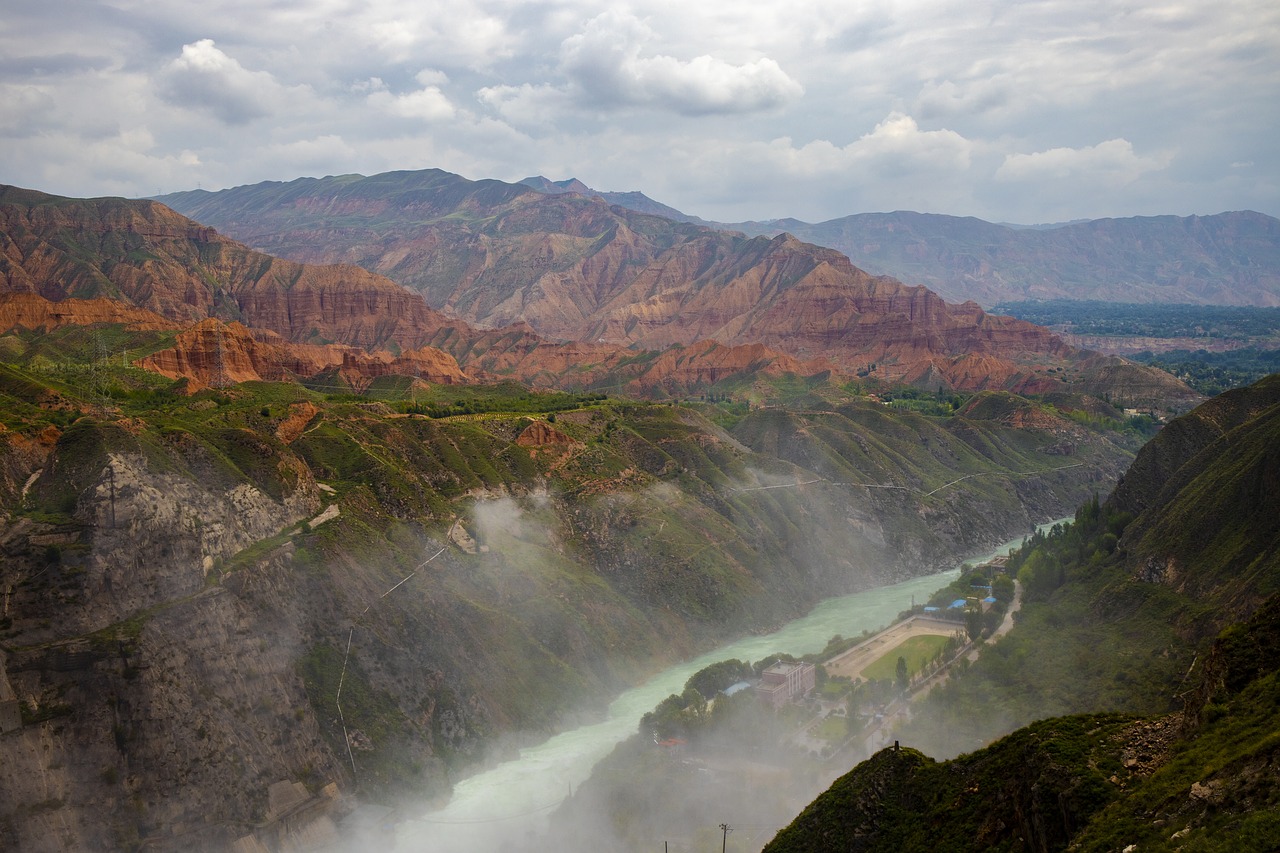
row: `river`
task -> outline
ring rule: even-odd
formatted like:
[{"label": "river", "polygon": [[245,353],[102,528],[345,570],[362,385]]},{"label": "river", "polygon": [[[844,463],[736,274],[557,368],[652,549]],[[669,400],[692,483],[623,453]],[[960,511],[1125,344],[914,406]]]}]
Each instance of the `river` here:
[{"label": "river", "polygon": [[[833,635],[851,636],[885,627],[900,613],[953,581],[963,565],[981,562],[1020,544],[1022,538],[1008,542],[984,557],[971,558],[949,571],[824,601],[807,614],[772,633],[743,638],[694,659],[674,665],[642,685],[624,692],[609,706],[605,720],[561,733],[538,745],[522,749],[518,757],[457,783],[448,806],[398,825],[396,850],[438,853],[486,853],[521,845],[544,830],[549,815],[572,790],[587,780],[594,765],[637,729],[640,717],[672,693],[681,693],[688,678],[704,667],[725,659],[758,660],[774,652],[802,655],[821,651]],[[1066,518],[1040,525],[1045,529]]]}]

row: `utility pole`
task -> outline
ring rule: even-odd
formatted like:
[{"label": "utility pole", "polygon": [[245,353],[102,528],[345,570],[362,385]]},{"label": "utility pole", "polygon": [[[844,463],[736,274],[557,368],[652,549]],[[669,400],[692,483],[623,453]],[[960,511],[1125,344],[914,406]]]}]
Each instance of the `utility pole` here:
[{"label": "utility pole", "polygon": [[732,831],[732,827],[724,823],[723,823],[718,826],[722,829],[722,853],[725,853],[727,846],[727,836],[728,832]]}]

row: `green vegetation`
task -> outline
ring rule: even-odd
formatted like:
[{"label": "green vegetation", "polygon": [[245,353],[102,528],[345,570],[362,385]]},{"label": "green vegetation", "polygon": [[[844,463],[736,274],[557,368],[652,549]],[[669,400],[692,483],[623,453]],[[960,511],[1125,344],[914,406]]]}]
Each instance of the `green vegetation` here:
[{"label": "green vegetation", "polygon": [[1280,372],[1280,347],[1265,349],[1251,346],[1219,352],[1211,352],[1204,350],[1173,350],[1154,353],[1147,351],[1131,356],[1133,360],[1162,369],[1180,378],[1197,391],[1210,397],[1231,389],[1249,385],[1270,374]]},{"label": "green vegetation", "polygon": [[1007,302],[994,306],[992,313],[1014,316],[1040,325],[1054,327],[1067,326],[1076,334],[1170,338],[1179,337],[1198,337],[1208,339],[1233,339],[1272,338],[1280,336],[1280,308],[1240,306],[1146,303],[1139,304],[1096,301],[1050,300],[1049,301]]},{"label": "green vegetation", "polygon": [[[515,383],[506,383],[492,386],[434,386],[428,396],[413,392],[413,400],[399,402],[397,411],[437,418],[461,415],[493,413],[531,413],[545,414],[581,409],[607,401],[610,395],[602,393],[535,392]],[[418,400],[422,396],[427,396],[426,400]]]},{"label": "green vegetation", "polygon": [[[1212,396],[1233,388],[1246,386],[1280,370],[1280,308],[1233,306],[1161,304],[1133,304],[1091,301],[1058,301],[1005,303],[992,310],[1081,335],[1177,339],[1182,343],[1178,349],[1141,352],[1130,357],[1137,362],[1157,367],[1177,376],[1201,394]],[[1185,343],[1188,338],[1204,341],[1203,347]]]},{"label": "green vegetation", "polygon": [[[1038,533],[1009,559],[1008,570],[1022,581],[1024,601],[1015,630],[991,647],[959,678],[950,679],[929,695],[903,736],[932,755],[950,755],[980,746],[1002,732],[1041,717],[1104,709],[1129,712],[1158,713],[1172,710],[1169,685],[1190,666],[1197,650],[1179,640],[1179,633],[1194,629],[1206,614],[1204,605],[1133,577],[1115,552],[1117,538],[1129,520],[1126,514],[1106,511],[1094,500],[1081,509],[1074,524],[1055,526],[1049,533]],[[1098,654],[1099,649],[1124,650],[1116,654]]]},{"label": "green vegetation", "polygon": [[927,635],[911,637],[889,651],[863,670],[862,677],[871,680],[889,680],[898,678],[898,661],[903,660],[903,669],[908,679],[913,678],[925,669],[926,665],[941,655],[951,638],[943,636],[934,636]]},{"label": "green vegetation", "polygon": [[[883,750],[835,783],[765,849],[771,852],[856,848],[867,851],[982,850],[1271,850],[1280,828],[1280,782],[1271,770],[1280,751],[1276,722],[1280,699],[1280,568],[1275,547],[1280,521],[1272,492],[1259,486],[1276,472],[1274,448],[1280,445],[1280,377],[1209,402],[1165,429],[1139,456],[1110,501],[1085,503],[1072,523],[1035,536],[1008,559],[1022,584],[1025,602],[1015,629],[926,698],[899,737],[917,749]],[[1018,725],[1026,726],[993,744],[939,765],[925,756],[965,752]]]}]

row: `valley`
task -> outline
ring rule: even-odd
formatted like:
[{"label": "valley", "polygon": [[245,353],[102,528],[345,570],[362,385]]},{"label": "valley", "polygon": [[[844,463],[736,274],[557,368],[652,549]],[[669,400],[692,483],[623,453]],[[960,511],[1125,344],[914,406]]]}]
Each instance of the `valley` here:
[{"label": "valley", "polygon": [[106,2],[7,3],[0,24],[0,853],[1280,853],[1280,37],[1280,4],[1259,0],[1069,4],[614,2]]},{"label": "valley", "polygon": [[[603,733],[564,780],[580,786],[564,814],[645,775],[602,763],[603,778],[586,773],[677,677],[742,636],[734,653],[771,655],[780,625],[822,625],[795,642],[799,654],[815,654],[859,620],[843,615],[838,628],[820,620],[856,594],[884,606],[866,628],[906,608],[882,598],[941,584],[935,574],[1040,524],[1092,505],[1090,523],[1133,514],[1201,439],[1205,416],[1181,415],[1204,398],[1166,372],[1076,348],[1037,326],[861,271],[844,257],[785,235],[771,239],[726,234],[627,211],[573,194],[551,196],[497,181],[470,182],[439,170],[266,185],[189,195],[202,222],[150,201],[69,199],[8,186],[0,191],[6,245],[0,294],[0,826],[13,846],[34,850],[232,847],[257,853],[289,847],[320,848],[366,832],[386,840],[388,815],[414,821],[393,832],[411,849],[454,820],[473,820],[476,791],[492,773],[526,777],[537,795],[553,783],[547,757],[589,730]],[[962,685],[994,666],[988,653],[955,665],[958,673],[920,702],[930,715],[966,711],[947,742],[929,750],[976,748],[1045,712],[1150,709],[1123,686],[1006,699],[999,712],[979,713]],[[1026,619],[1043,619],[1054,572],[1025,557]],[[768,806],[777,827],[836,774],[799,771],[805,784]],[[1158,631],[1165,662],[1149,671],[1124,670],[1125,684],[1156,685],[1186,659]],[[1235,584],[1230,601],[1242,617],[1258,604],[1255,580]],[[1213,402],[1197,408],[1241,421],[1267,406]],[[1143,565],[1152,578],[1185,576],[1179,557]],[[293,261],[251,249],[205,225],[205,218]],[[1155,523],[1142,515],[1096,553],[1115,551],[1115,539]],[[541,799],[520,793],[539,821],[547,816]],[[1144,442],[1158,462],[1130,467]],[[1017,627],[993,649],[1020,647]],[[1186,627],[1206,642],[1208,617]]]}]

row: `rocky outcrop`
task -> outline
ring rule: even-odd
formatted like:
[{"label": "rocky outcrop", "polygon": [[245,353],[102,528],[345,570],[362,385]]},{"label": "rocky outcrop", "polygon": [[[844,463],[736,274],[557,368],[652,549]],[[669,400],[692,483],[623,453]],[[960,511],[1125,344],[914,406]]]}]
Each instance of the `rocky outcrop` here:
[{"label": "rocky outcrop", "polygon": [[[327,179],[166,197],[184,212],[224,228],[266,250],[306,262],[350,262],[389,276],[421,292],[430,304],[467,323],[491,329],[521,322],[544,338],[657,349],[709,340],[728,345],[759,343],[803,361],[824,358],[843,372],[867,371],[874,363],[878,377],[891,382],[925,382],[950,388],[1044,390],[1063,385],[1047,368],[1069,365],[1082,356],[1046,330],[1021,321],[987,315],[976,303],[952,305],[926,289],[865,273],[838,252],[802,242],[789,235],[748,238],[636,213],[575,192],[548,195],[526,187],[470,181],[435,170],[353,179]],[[347,227],[334,229],[331,216],[340,209]]]},{"label": "rocky outcrop", "polygon": [[203,321],[175,337],[174,346],[138,360],[134,364],[173,379],[186,378],[189,393],[213,386],[222,387],[245,381],[294,381],[332,371],[354,390],[361,390],[378,377],[389,375],[409,376],[435,384],[459,384],[467,378],[451,356],[431,347],[424,347],[395,356],[385,351],[369,352],[341,345],[314,345],[291,343],[269,333],[255,333],[238,323],[225,324],[215,319]]},{"label": "rocky outcrop", "polygon": [[90,325],[100,323],[120,324],[135,330],[164,330],[174,328],[175,322],[151,311],[134,307],[116,300],[100,298],[80,299],[70,298],[55,302],[31,292],[0,293],[0,331],[23,329],[48,331],[66,325]]},{"label": "rocky outcrop", "polygon": [[804,377],[836,374],[834,367],[823,358],[805,362],[760,344],[749,344],[730,346],[711,341],[701,341],[687,347],[675,347],[668,349],[656,358],[634,382],[637,386],[647,389],[661,388],[673,392],[709,387],[727,378],[744,375],[765,376],[778,376],[788,374]]}]

